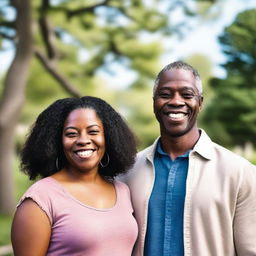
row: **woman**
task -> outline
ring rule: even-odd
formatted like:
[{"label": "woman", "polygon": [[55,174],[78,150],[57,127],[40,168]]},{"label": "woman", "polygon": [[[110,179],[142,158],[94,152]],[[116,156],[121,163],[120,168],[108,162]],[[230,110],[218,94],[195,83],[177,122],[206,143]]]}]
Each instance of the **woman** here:
[{"label": "woman", "polygon": [[120,116],[109,104],[98,98],[86,96],[81,98],[69,98],[58,100],[51,105],[39,115],[22,151],[21,160],[21,168],[32,180],[39,176],[43,178],[33,184],[22,197],[18,205],[14,218],[12,228],[12,242],[15,256],[37,256],[46,255],[77,256],[81,255],[94,256],[121,256],[130,255],[137,236],[137,226],[133,213],[128,187],[123,183],[114,180],[115,176],[126,171],[134,162],[136,151],[135,138],[126,124]]}]

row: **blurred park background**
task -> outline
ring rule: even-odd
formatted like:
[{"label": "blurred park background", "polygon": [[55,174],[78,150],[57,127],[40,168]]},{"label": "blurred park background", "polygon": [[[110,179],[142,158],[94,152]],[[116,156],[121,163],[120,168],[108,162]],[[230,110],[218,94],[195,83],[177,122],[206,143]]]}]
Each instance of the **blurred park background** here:
[{"label": "blurred park background", "polygon": [[[139,139],[138,150],[148,146],[159,134],[158,125],[154,118],[152,107],[152,88],[156,75],[164,65],[179,59],[186,61],[199,70],[204,84],[204,109],[200,116],[200,126],[206,130],[213,140],[244,156],[255,164],[256,160],[256,38],[256,4],[255,0],[105,0],[0,0],[0,7],[0,222],[0,246],[10,244],[10,226],[15,206],[20,196],[31,183],[25,175],[19,172],[19,152],[29,128],[39,113],[56,99],[72,96],[91,95],[103,98],[112,105],[124,116]],[[0,248],[0,255],[13,255],[1,253]]]}]

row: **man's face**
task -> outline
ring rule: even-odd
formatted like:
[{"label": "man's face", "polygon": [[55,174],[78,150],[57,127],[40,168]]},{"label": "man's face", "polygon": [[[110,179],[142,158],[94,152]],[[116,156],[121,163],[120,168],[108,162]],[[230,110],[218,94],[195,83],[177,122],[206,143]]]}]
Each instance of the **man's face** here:
[{"label": "man's face", "polygon": [[184,135],[188,133],[192,130],[197,128],[197,117],[199,112],[201,111],[203,98],[199,93],[196,83],[197,82],[193,75],[191,71],[182,69],[175,69],[171,70],[168,70],[163,73],[160,78],[159,83],[156,89],[154,97],[154,112],[157,119],[160,125],[161,135],[165,135],[169,136],[176,137]]}]

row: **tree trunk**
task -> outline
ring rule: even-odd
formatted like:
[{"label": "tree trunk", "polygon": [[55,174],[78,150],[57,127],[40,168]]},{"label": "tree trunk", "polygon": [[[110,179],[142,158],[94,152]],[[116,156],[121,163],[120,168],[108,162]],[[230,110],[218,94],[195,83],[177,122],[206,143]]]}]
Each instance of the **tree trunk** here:
[{"label": "tree trunk", "polygon": [[5,214],[12,214],[15,206],[14,186],[13,167],[13,160],[15,145],[15,129],[25,98],[25,91],[29,70],[29,66],[33,53],[32,25],[31,12],[31,0],[12,0],[13,5],[16,9],[17,13],[16,24],[17,38],[16,53],[13,61],[7,73],[4,84],[4,89],[0,105],[0,213]]}]

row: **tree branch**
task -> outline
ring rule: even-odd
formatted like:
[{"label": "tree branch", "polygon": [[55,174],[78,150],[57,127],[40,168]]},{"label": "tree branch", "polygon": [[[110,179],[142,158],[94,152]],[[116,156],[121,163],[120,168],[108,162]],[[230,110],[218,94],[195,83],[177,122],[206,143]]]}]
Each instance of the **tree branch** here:
[{"label": "tree branch", "polygon": [[121,13],[131,20],[137,22],[137,20],[135,18],[128,14],[128,12],[124,9],[126,8],[120,7],[116,7]]},{"label": "tree branch", "polygon": [[15,22],[11,21],[13,22],[5,21],[1,21],[0,24],[0,26],[5,26],[3,27],[15,29]]},{"label": "tree branch", "polygon": [[63,75],[59,73],[53,65],[51,61],[47,60],[47,58],[37,49],[35,49],[35,54],[36,56],[44,67],[53,78],[63,87],[65,91],[66,91],[70,94],[75,97],[80,97],[82,96],[80,92],[75,88],[74,87]]},{"label": "tree branch", "polygon": [[48,58],[53,59],[57,58],[58,54],[57,55],[57,51],[54,46],[54,42],[55,34],[53,30],[46,17],[44,15],[39,18],[39,23],[41,31],[41,33],[46,49],[48,57]]},{"label": "tree branch", "polygon": [[43,0],[41,5],[40,12],[39,24],[40,26],[42,38],[44,42],[46,49],[48,57],[48,58],[52,59],[57,58],[58,54],[57,55],[57,50],[55,49],[54,44],[55,34],[53,29],[47,19],[47,16],[46,16],[48,8],[49,8],[49,0]]},{"label": "tree branch", "polygon": [[7,39],[13,42],[13,41],[15,38],[15,36],[10,36],[5,33],[1,31],[0,32],[0,37],[4,37],[2,38]]},{"label": "tree branch", "polygon": [[95,8],[99,7],[100,6],[104,6],[108,5],[108,4],[110,0],[104,0],[102,3],[96,4],[92,6],[88,7],[81,8],[74,10],[67,10],[67,16],[68,18],[72,18],[73,16],[82,14],[86,12],[93,12]]}]

